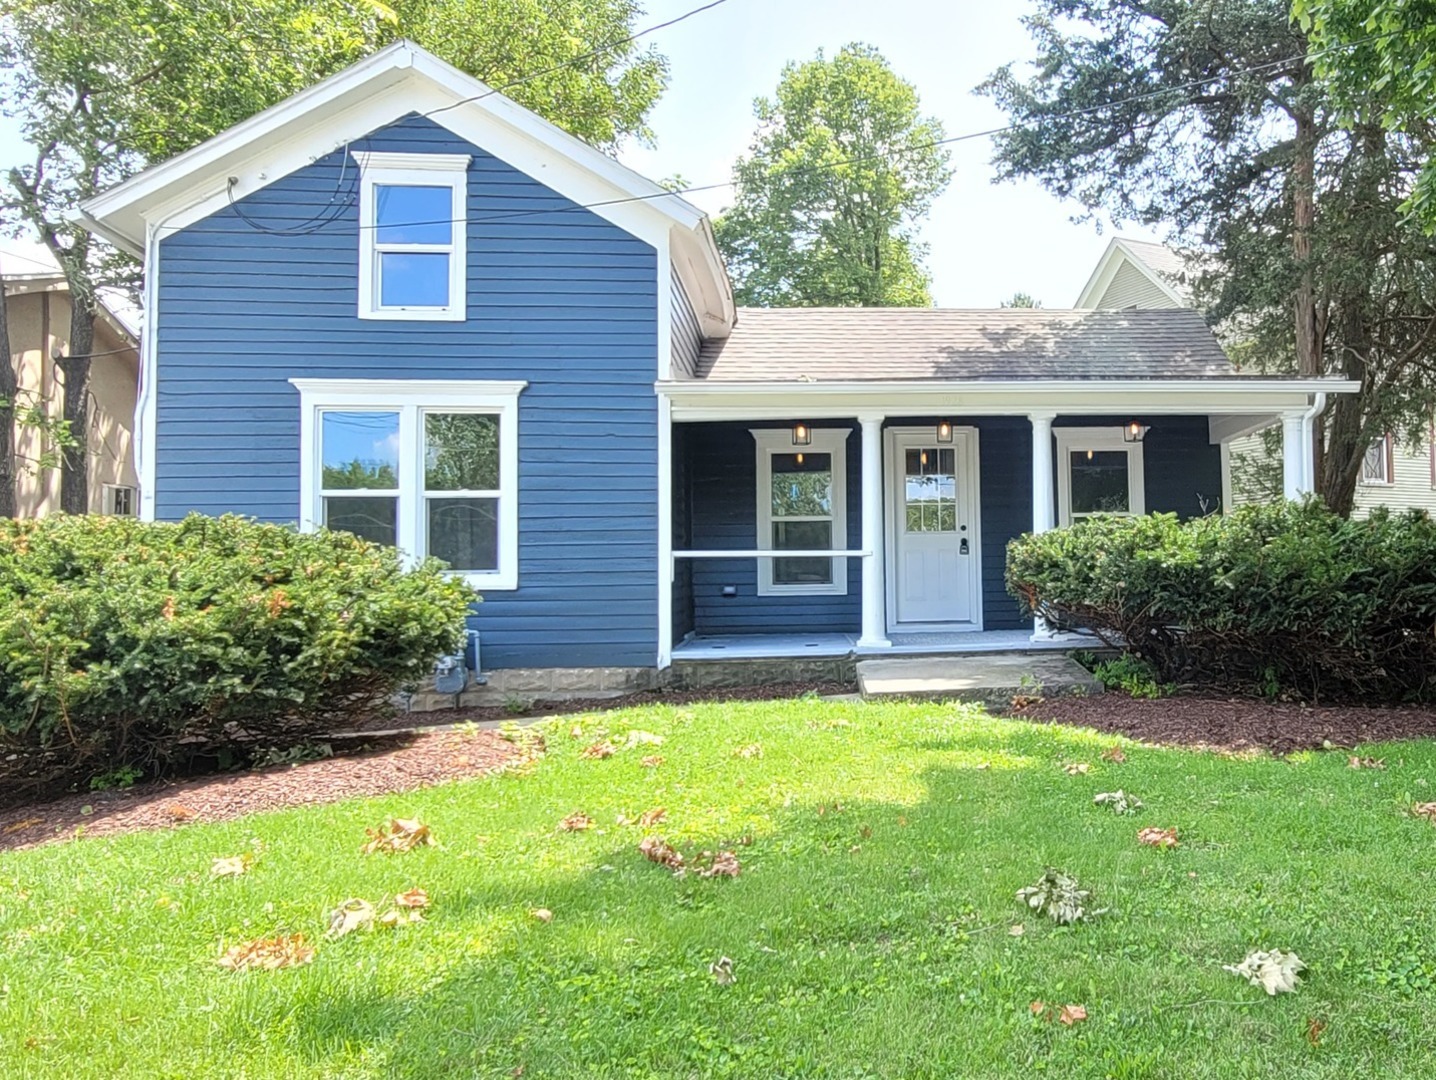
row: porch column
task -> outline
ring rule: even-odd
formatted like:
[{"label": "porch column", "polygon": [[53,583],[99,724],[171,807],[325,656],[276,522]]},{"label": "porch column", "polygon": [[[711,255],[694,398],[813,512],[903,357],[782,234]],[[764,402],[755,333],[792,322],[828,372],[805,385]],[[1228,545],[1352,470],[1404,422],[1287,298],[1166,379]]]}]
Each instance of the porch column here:
[{"label": "porch column", "polygon": [[[1051,412],[1035,412],[1028,415],[1032,426],[1032,470],[1033,534],[1049,531],[1055,526],[1054,497],[1054,463],[1052,443],[1052,424],[1056,414]],[[1054,633],[1045,621],[1039,618],[1034,620],[1033,641],[1050,640]]]},{"label": "porch column", "polygon": [[1299,499],[1312,490],[1310,478],[1306,474],[1306,435],[1303,412],[1291,412],[1282,414],[1283,456],[1283,496],[1289,500]]},{"label": "porch column", "polygon": [[865,414],[858,417],[861,431],[861,494],[862,546],[869,554],[862,559],[861,633],[857,645],[867,648],[886,648],[892,646],[886,635],[886,600],[884,584],[884,538],[883,517],[884,501],[882,471],[882,415]]}]

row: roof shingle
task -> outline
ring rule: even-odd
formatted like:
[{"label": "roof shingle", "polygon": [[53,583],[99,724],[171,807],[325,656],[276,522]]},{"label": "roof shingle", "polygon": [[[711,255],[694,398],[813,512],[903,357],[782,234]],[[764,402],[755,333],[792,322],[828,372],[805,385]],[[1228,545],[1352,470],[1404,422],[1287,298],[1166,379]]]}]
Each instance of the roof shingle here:
[{"label": "roof shingle", "polygon": [[705,341],[695,375],[701,380],[730,382],[1030,379],[1154,379],[1228,377],[1237,374],[1200,314],[1189,309],[1092,311],[1029,309],[966,310],[929,308],[741,308],[731,337]]}]

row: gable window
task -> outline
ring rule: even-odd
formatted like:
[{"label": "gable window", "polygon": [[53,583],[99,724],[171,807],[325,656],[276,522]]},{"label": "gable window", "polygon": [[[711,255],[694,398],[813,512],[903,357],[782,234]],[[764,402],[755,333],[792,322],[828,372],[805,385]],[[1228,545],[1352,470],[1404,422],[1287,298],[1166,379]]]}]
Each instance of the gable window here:
[{"label": "gable window", "polygon": [[1390,486],[1394,481],[1394,450],[1392,434],[1387,433],[1384,437],[1373,443],[1368,449],[1363,460],[1361,475],[1361,484],[1373,486]]},{"label": "gable window", "polygon": [[[850,432],[845,429],[813,429],[809,445],[794,446],[790,429],[752,429],[757,455],[757,550],[817,552],[846,549],[846,442]],[[846,559],[809,554],[758,559],[758,595],[806,594],[845,595],[847,591]]]},{"label": "gable window", "polygon": [[1121,427],[1054,428],[1057,450],[1059,522],[1064,526],[1100,514],[1133,516],[1145,513],[1143,442],[1127,442]]},{"label": "gable window", "polygon": [[301,526],[307,530],[321,526],[349,532],[376,543],[398,547],[412,563],[426,557],[439,558],[477,587],[498,590],[517,588],[518,496],[518,397],[525,383],[294,379],[301,396]]},{"label": "gable window", "polygon": [[358,315],[361,319],[462,320],[466,317],[466,257],[467,155],[355,152],[361,172],[360,198]]}]

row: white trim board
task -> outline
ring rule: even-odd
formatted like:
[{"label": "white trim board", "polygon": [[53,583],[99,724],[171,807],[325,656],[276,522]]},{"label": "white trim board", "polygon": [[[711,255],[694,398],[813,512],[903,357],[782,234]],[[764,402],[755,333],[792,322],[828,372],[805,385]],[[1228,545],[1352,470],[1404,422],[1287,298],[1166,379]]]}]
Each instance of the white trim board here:
[{"label": "white trim board", "polygon": [[1142,276],[1160,290],[1174,307],[1190,307],[1190,301],[1135,253],[1122,237],[1114,237],[1109,243],[1073,306],[1076,310],[1097,308],[1096,301],[1109,287],[1124,263],[1132,265]]}]

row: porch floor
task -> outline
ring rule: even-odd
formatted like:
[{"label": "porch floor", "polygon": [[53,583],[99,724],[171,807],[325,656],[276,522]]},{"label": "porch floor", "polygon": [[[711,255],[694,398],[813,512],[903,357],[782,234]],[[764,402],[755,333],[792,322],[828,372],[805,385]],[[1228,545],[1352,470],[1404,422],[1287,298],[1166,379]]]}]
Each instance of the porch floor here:
[{"label": "porch floor", "polygon": [[841,633],[726,635],[696,636],[675,647],[672,654],[673,661],[706,661],[860,656],[937,655],[976,653],[1058,651],[1093,647],[1101,644],[1088,635],[1069,634],[1058,638],[1033,641],[1031,630],[994,630],[990,631],[955,631],[943,633],[895,633],[890,635],[892,648],[858,647],[856,635]]}]

